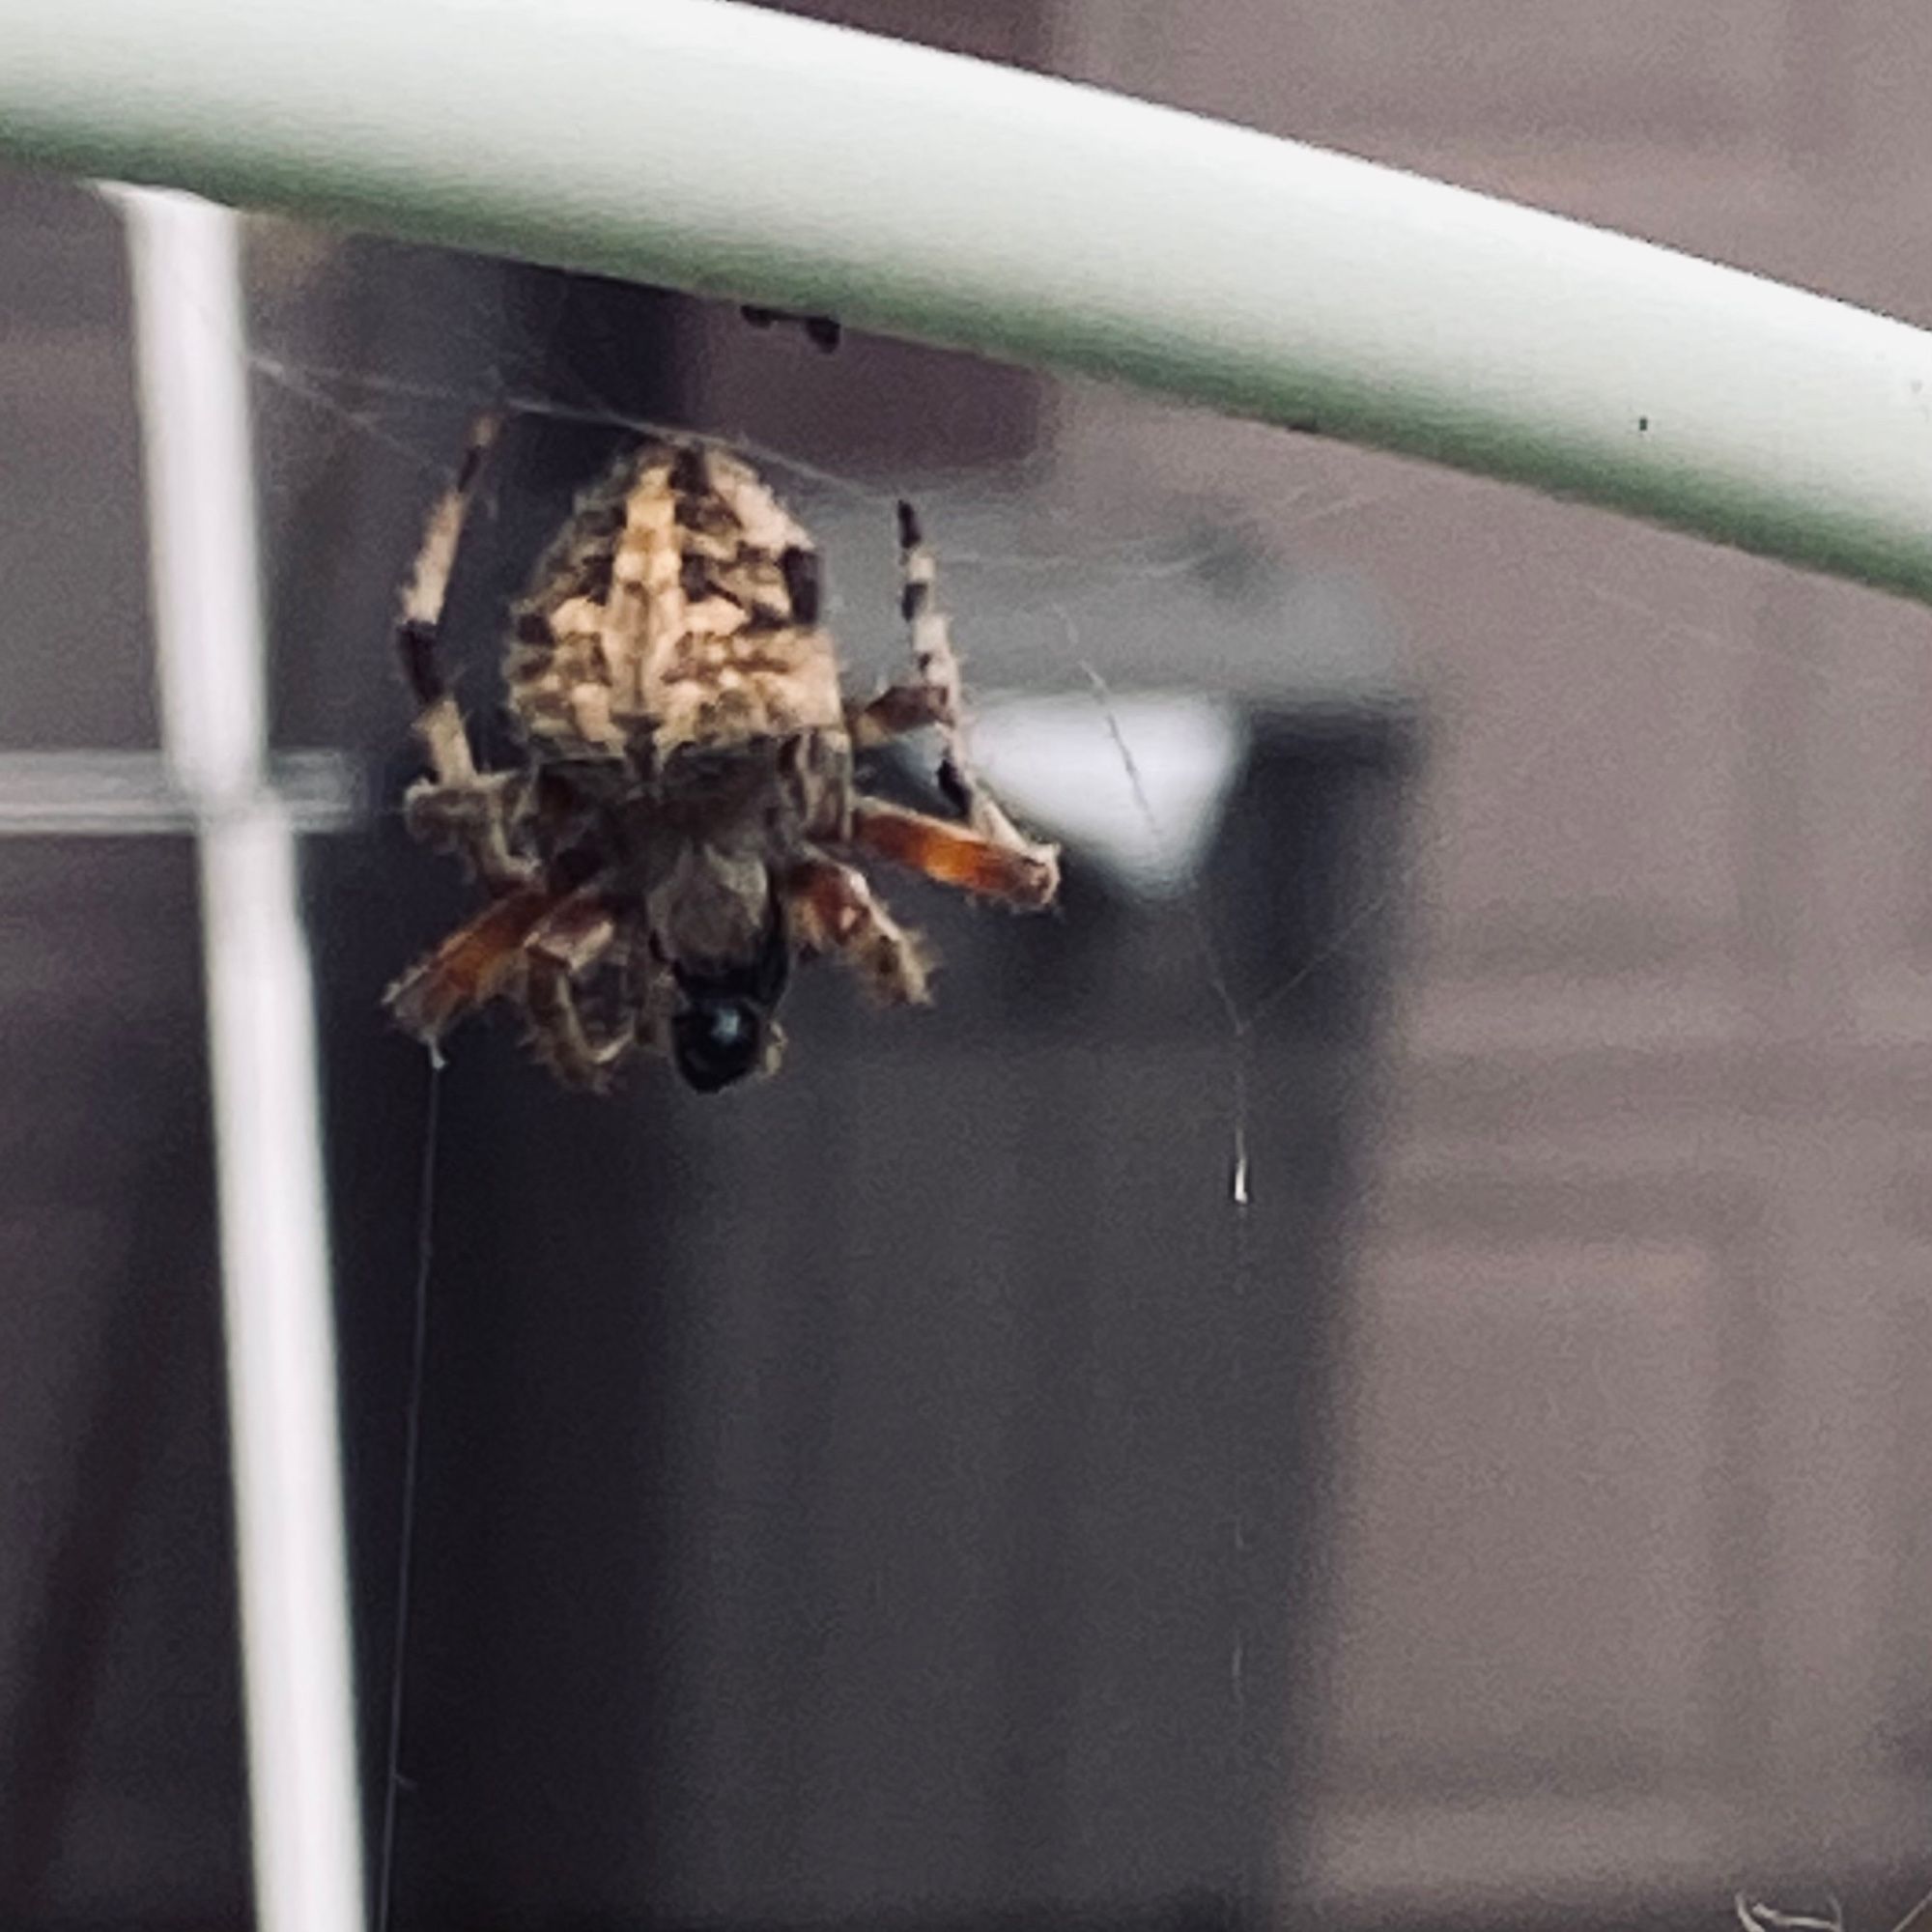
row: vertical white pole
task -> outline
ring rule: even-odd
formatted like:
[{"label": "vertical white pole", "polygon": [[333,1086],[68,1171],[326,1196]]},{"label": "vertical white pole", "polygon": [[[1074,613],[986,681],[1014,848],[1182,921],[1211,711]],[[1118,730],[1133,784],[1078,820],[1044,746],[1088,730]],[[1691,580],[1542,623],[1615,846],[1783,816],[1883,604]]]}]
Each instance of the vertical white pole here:
[{"label": "vertical white pole", "polygon": [[215,1141],[257,1920],[262,1932],[360,1932],[363,1887],[329,1273],[311,984],[290,814],[267,785],[265,664],[237,220],[229,212],[186,196],[131,189],[123,194],[131,262],[153,593],[166,760],[196,819]]}]

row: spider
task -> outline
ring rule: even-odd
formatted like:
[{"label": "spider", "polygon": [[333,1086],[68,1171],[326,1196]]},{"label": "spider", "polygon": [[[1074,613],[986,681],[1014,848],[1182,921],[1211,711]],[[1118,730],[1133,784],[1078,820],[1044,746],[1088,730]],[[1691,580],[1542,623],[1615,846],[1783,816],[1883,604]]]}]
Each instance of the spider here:
[{"label": "spider", "polygon": [[[856,862],[881,858],[1019,909],[1046,907],[1058,893],[1058,849],[1024,837],[979,780],[964,749],[959,670],[934,594],[934,565],[910,504],[898,504],[901,601],[918,675],[856,703],[843,697],[835,641],[820,624],[820,563],[809,537],[745,462],[707,444],[652,436],[634,444],[577,502],[516,607],[505,670],[509,708],[526,754],[518,769],[480,770],[441,664],[441,614],[471,498],[500,420],[488,414],[474,424],[459,473],[431,512],[395,633],[431,774],[407,792],[405,818],[414,837],[458,853],[489,895],[488,904],[386,990],[385,1004],[401,1026],[433,1048],[457,1020],[497,999],[522,1011],[536,1054],[564,1084],[600,1091],[634,1053],[668,1057],[689,1087],[707,1094],[778,1067],[783,1039],[775,1016],[795,958],[838,954],[884,1003],[925,1003],[932,954],[876,897]],[[853,753],[930,726],[941,744],[938,783],[957,821],[902,809],[856,788]]]}]

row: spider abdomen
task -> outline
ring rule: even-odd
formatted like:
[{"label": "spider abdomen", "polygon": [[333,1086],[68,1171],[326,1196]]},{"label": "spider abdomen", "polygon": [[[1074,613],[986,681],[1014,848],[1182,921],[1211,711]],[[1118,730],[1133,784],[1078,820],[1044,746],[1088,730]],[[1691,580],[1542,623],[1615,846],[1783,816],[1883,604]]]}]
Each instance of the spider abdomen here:
[{"label": "spider abdomen", "polygon": [[836,648],[819,625],[816,556],[808,536],[749,469],[725,455],[695,445],[651,441],[627,454],[581,501],[542,562],[517,613],[507,676],[512,712],[539,754],[623,758],[641,770],[656,770],[686,746],[713,749],[842,730],[843,708]]}]

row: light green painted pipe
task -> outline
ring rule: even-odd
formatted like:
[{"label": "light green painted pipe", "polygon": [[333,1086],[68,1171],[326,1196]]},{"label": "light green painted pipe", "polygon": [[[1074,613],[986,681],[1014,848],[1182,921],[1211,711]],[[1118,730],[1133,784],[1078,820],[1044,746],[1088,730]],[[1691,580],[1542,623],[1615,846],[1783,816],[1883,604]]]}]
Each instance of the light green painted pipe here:
[{"label": "light green painted pipe", "polygon": [[1118,378],[1194,402],[1521,482],[1932,602],[1932,336],[1901,323],[1604,232],[1330,154],[1096,91],[711,0],[0,0],[0,153],[69,170],[184,186],[222,199],[782,307],[1009,358]]}]

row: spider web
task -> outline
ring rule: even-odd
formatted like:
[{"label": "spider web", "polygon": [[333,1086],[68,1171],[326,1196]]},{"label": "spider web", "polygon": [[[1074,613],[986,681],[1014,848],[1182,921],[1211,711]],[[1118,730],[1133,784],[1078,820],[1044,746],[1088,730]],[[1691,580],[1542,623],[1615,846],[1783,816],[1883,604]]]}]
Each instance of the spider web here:
[{"label": "spider web", "polygon": [[[751,418],[646,417],[610,404],[558,355],[539,322],[506,332],[501,304],[487,292],[441,314],[455,336],[473,335],[473,374],[416,374],[379,347],[364,362],[290,352],[270,334],[252,352],[270,451],[315,440],[375,471],[385,497],[404,506],[388,527],[389,562],[369,569],[372,533],[338,503],[314,524],[314,466],[265,464],[266,490],[285,515],[276,597],[287,613],[323,582],[330,599],[363,613],[350,629],[367,639],[349,668],[322,673],[290,699],[298,741],[361,741],[395,773],[406,720],[381,650],[390,586],[414,540],[409,507],[438,487],[471,409],[506,406],[514,424],[620,433],[648,427],[714,435],[758,461],[824,543],[836,582],[845,585],[832,617],[861,682],[899,663],[902,644],[878,588],[891,578],[891,504],[916,489],[941,563],[941,596],[981,698],[993,778],[1027,816],[1033,786],[1021,761],[1007,772],[995,753],[1026,729],[1058,729],[1053,757],[1090,760],[1096,741],[1116,770],[1084,800],[1120,849],[1096,833],[1085,851],[1065,828],[1032,813],[1104,885],[1116,949],[1146,939],[1151,982],[1160,997],[1190,983],[1197,994],[1195,1065],[1209,1105],[1177,1113],[1164,1158],[1151,1154],[1167,1126],[1152,1087],[1132,1080],[1095,1082],[1094,1091],[1127,1097],[1118,1121],[1123,1169],[1160,1199],[1210,1203],[1220,1231],[1190,1208],[1182,1225],[1208,1244],[1164,1265],[1177,1287],[1213,1303],[1223,1344],[1193,1396],[1241,1417],[1274,1386],[1254,1337],[1291,1264],[1293,1226],[1278,1214],[1311,1149],[1285,1128],[1294,1097],[1281,1092],[1283,1061],[1270,1056],[1304,1023],[1302,997],[1340,968],[1359,968],[1373,995],[1403,955],[1456,842],[1507,838],[1522,802],[1555,768],[1587,759],[1606,715],[1620,701],[1612,679],[1579,678],[1492,770],[1479,808],[1407,810],[1369,835],[1381,843],[1358,863],[1278,956],[1253,957],[1229,895],[1221,838],[1238,787],[1175,778],[1191,766],[1150,721],[1168,698],[1246,721],[1251,710],[1317,717],[1325,730],[1385,723],[1428,691],[1420,671],[1325,686],[1321,666],[1303,685],[1255,692],[1232,686],[1210,627],[1226,615],[1225,587],[1260,572],[1264,596],[1323,581],[1321,564],[1331,535],[1353,522],[1399,517],[1404,503],[1481,489],[1227,429],[1228,467],[1239,487],[1204,497],[1187,476],[1212,472],[1197,436],[1173,480],[1148,473],[1167,413],[1122,402],[1115,415],[1090,392],[1069,387],[1044,412],[1038,447],[980,462],[961,478],[926,463],[909,484],[904,464],[841,455],[839,442],[760,438]],[[735,1130],[636,1089],[614,1113],[571,1115],[521,1077],[460,1129],[435,1292],[460,1300],[501,1221],[474,1222],[478,1178],[505,1170],[478,1149],[491,1139],[532,1143],[554,1134],[579,1171],[609,1178],[610,1148],[643,1149],[653,1172],[696,1181],[701,1200],[667,1215],[683,1271],[674,1292],[693,1293],[698,1261],[718,1269],[716,1280],[797,1271],[808,1310],[829,1315],[833,1264],[801,1266],[798,1255],[820,1239],[842,1257],[877,1246],[908,1269],[946,1272],[949,1243],[1022,1282],[1030,1252],[1066,1253],[1065,1237],[1024,1218],[1018,1232],[990,1236],[936,1179],[952,1157],[947,1098],[981,1138],[967,1150],[1023,1175],[1042,1147],[1058,1154],[1070,1143],[1040,1089],[1068,1067],[1121,1049],[1084,1006],[1078,974],[1043,982],[1039,957],[992,919],[962,918],[909,893],[920,923],[948,920],[943,938],[970,964],[940,982],[967,1030],[946,1059],[947,1087],[893,1114],[894,1149],[868,1132],[838,1130],[895,1190],[882,1212],[851,1198],[784,1198],[787,1149],[841,1108],[879,1103],[878,1067],[897,1055],[911,1069],[923,1049],[895,1022],[835,1012],[838,998],[819,988],[796,1027],[797,1066],[751,1105],[767,1110],[755,1164],[731,1146]],[[629,1342],[662,1346],[673,1361],[695,1362],[703,1400],[754,1408],[789,1401],[799,1430],[820,1433],[793,1462],[718,1424],[722,1468],[734,1467],[748,1496],[781,1464],[799,1494],[811,1495],[844,1449],[839,1423],[798,1396],[784,1396],[781,1366],[788,1350],[840,1349],[867,1360],[849,1333],[827,1343],[807,1320],[781,1321],[743,1286],[728,1289],[714,1329],[661,1316],[632,1327]],[[1276,1777],[1282,1749],[1279,1676],[1255,1682],[1255,1661],[1277,1639],[1261,1598],[1280,1581],[1278,1491],[1256,1464],[1242,1430],[1227,1433],[1213,1505],[1218,1536],[1232,1558],[1220,1622],[1226,1732],[1220,1741],[1240,1759],[1232,1788],[1248,1791]],[[1723,623],[1580,572],[1567,611],[1552,613],[1547,652],[1558,653],[1566,624],[1607,621],[1622,640],[1662,638],[1691,651],[1771,660],[1782,673],[1822,686],[1831,705],[1918,697],[1916,668],[1848,670],[1760,627],[1744,642]],[[528,1829],[565,1846],[611,1889],[646,1873],[707,1897],[727,1862],[718,1849],[661,1855],[619,1848],[557,1817]],[[401,1897],[409,1897],[411,1813],[418,1792],[452,1785],[448,1742],[462,1733],[446,1717],[418,1743],[406,1727],[384,1802],[401,1800]],[[1072,1407],[1097,1399],[1081,1389],[1080,1346],[1096,1341],[1076,1317],[1029,1329],[1020,1295],[1010,1288],[988,1293],[989,1329],[1043,1344]],[[569,1280],[584,1285],[593,1310],[625,1283],[599,1257],[581,1204],[538,1195]],[[822,1707],[778,1724],[775,1741],[734,1731],[716,1712],[648,1710],[653,1721],[709,1725],[709,1749],[810,1754]],[[1118,643],[1138,610],[1197,597],[1206,635],[1172,636],[1162,660],[1127,653]],[[502,582],[477,582],[466,621],[466,689],[472,711],[487,705],[497,648],[489,615]],[[1045,1662],[1008,1657],[1011,1676],[1036,1695],[1077,1673],[1078,1621],[1049,1631]],[[434,1543],[437,1523],[465,1507],[452,1454],[425,1454],[420,1492],[412,1483]],[[794,1791],[767,1795],[776,1839],[795,1850],[823,1834],[823,1815]],[[464,1590],[445,1562],[420,1609],[418,1640],[434,1649]],[[506,1041],[481,1037],[460,1041],[447,1108],[463,1111],[476,1061],[507,1061]],[[1029,1417],[1022,1464],[1036,1473],[1065,1452],[1075,1432]],[[1087,437],[1088,489],[1056,493],[1055,436]],[[492,490],[494,511],[506,534],[518,521],[522,458],[513,450]],[[1025,1802],[1075,1803],[1036,1762],[1007,1765]],[[801,1545],[810,1576],[837,1599],[863,1580],[823,1550]],[[1381,1096],[1378,1053],[1370,1051],[1346,1075],[1354,1103],[1372,1109]],[[1275,1880],[1250,1846],[1235,1888],[1244,1907],[1271,1895]],[[789,1666],[811,1668],[837,1636],[784,1632]],[[1373,1215],[1376,1179],[1366,1168],[1339,1226],[1359,1230]],[[781,362],[810,354],[785,336],[749,337],[747,352]],[[899,1336],[890,1310],[867,1303],[836,1313]],[[355,881],[365,898],[393,880],[396,850]],[[673,1531],[653,1530],[652,1556],[692,1561]],[[1026,1009],[1044,982],[1057,1003],[1045,1027]],[[1358,607],[1356,643],[1377,650],[1371,606]],[[646,1599],[633,1573],[612,1594],[634,1609]],[[1024,1836],[1016,1815],[996,1816],[985,1831]],[[930,1219],[918,1243],[892,1221]],[[866,1895],[862,1874],[842,1873],[846,1898]],[[428,1374],[429,1429],[435,1434],[437,1371]],[[952,381],[957,365],[935,357],[932,380]],[[863,382],[863,345],[840,352]],[[339,573],[350,556],[363,574],[353,590]],[[764,1898],[772,1912],[824,1901]],[[387,753],[371,730],[391,729],[397,750]],[[734,1371],[724,1344],[751,1351]],[[1078,955],[1097,980],[1099,953]],[[661,1294],[667,1284],[648,1278],[639,1292]]]},{"label": "spider web", "polygon": [[[1343,1681],[1335,1744],[1302,1686],[1295,1736],[1321,1731],[1320,1794],[1360,1844],[1339,1889],[1350,1922],[1574,1915],[1538,1873],[1595,1869],[1586,1923],[1619,1918],[1690,1835],[1689,1871],[1757,1831],[1738,1874],[1793,1901],[1922,1845],[1924,1492],[1924,1190],[1923,630],[1870,601],[1489,490],[1288,438],[1051,386],[1033,444],[963,463],[852,453],[839,421],[718,402],[702,383],[656,412],[753,450],[827,541],[855,680],[901,663],[888,602],[892,498],[910,488],[927,511],[990,761],[1075,853],[1065,928],[983,919],[906,891],[953,956],[936,1012],[904,1022],[856,1013],[831,975],[800,986],[792,1069],[739,1112],[701,1111],[648,1081],[602,1109],[563,1104],[486,1028],[461,1037],[425,1128],[417,1066],[374,1016],[379,985],[464,902],[459,885],[380,822],[310,842],[312,928],[323,965],[366,1683],[390,1669],[397,1490],[416,1511],[418,1603],[399,1764],[370,1697],[370,1780],[401,1827],[398,1923],[626,1919],[635,1901],[719,1898],[739,1870],[804,1869],[838,1801],[877,1861],[847,1858],[832,1892],[871,1897],[924,1828],[937,1909],[966,1843],[1001,1845],[1035,1904],[1075,1894],[1077,1825],[1129,1808],[1099,1759],[1157,1731],[1191,1787],[1239,1799],[1277,1785],[1288,1703],[1271,1672],[1288,1522],[1272,1420],[1283,1296],[1305,1293],[1321,1244],[1290,1208],[1333,1151],[1316,1017],[1338,983],[1394,981],[1365,1051],[1337,1074],[1361,1142],[1341,1245],[1371,1327],[1298,1473],[1324,1491],[1344,1437],[1352,1487],[1323,1663]],[[510,400],[518,419],[459,625],[467,699],[490,723],[497,608],[565,440],[635,425],[620,337],[602,352],[486,277],[373,247],[337,278],[338,242],[290,230],[257,255],[264,497],[272,517],[282,743],[362,759],[392,801],[412,762],[384,641],[395,582],[472,408]],[[103,1197],[110,1124],[133,1111],[165,948],[63,949],[43,929],[97,895],[126,934],[154,841],[10,902],[10,1013],[60,1044],[16,1112],[15,1186],[70,1114],[94,1117],[76,1171]],[[9,502],[16,666],[60,658],[48,742],[138,735],[138,660],[85,650],[138,595],[138,531],[105,499],[128,467],[89,413],[19,411],[58,442],[44,474],[87,472],[101,501]],[[1422,722],[1424,753],[1365,852],[1244,850],[1258,818],[1285,844],[1321,807],[1320,788],[1264,803],[1219,779],[1275,756],[1293,772],[1389,711],[1350,677],[1376,628],[1359,603],[1286,689],[1239,654],[1244,572],[1294,655],[1351,571],[1422,649],[1391,681]],[[1850,207],[1790,109],[1654,216],[1722,233],[1750,176],[1737,246],[1805,259],[1778,203]],[[699,339],[859,403],[882,365],[867,342],[832,361],[718,315]],[[0,811],[16,831],[114,829],[78,816],[53,755],[11,761]],[[1871,200],[1814,266],[1907,299],[1912,245],[1878,264]],[[64,1173],[50,1212],[0,1227],[24,1281],[94,1208]],[[1165,30],[1085,13],[1064,39],[1112,45],[1097,76],[1151,86],[1129,43]],[[1544,178],[1599,215],[1643,179],[1635,150],[1595,165]],[[893,1719],[865,1794],[838,1775],[867,1690]],[[1487,639],[1435,564],[1474,555],[1504,588]],[[997,1620],[967,1558],[1009,1581],[996,1668],[960,1678],[965,1635]],[[420,1413],[409,1393],[412,1265],[437,1303]],[[128,1703],[163,1716],[186,1649],[175,1629]],[[91,1054],[53,991],[112,976]],[[51,339],[74,321],[19,277],[8,311]],[[652,1634],[689,1602],[711,1647],[667,1659]],[[1657,1801],[1622,1839],[1589,1776]],[[133,817],[166,804],[134,761],[106,770]],[[1178,41],[1160,82],[1229,103]],[[1423,142],[1507,187],[1520,156]],[[186,1078],[141,1126],[151,1151],[195,1101]],[[938,357],[906,389],[916,408],[969,385]],[[29,1417],[57,1383],[36,1367],[0,1407]],[[1835,67],[1818,34],[1798,48],[1809,98]],[[1172,1848],[1156,1822],[1121,1866],[1145,1875]],[[1848,68],[1829,117],[1845,136],[1864,119]],[[745,1916],[784,1923],[811,1901],[772,1889]],[[1845,1923],[1741,1904],[1749,1928]],[[142,1324],[135,1394],[167,1387]],[[1243,1907],[1271,1893],[1257,1861],[1232,1886]],[[53,1321],[16,1284],[6,1318]],[[1144,1531],[1140,1564],[1093,1560]],[[147,1242],[128,1274],[175,1271]],[[739,1684],[749,1718],[701,1690]]]},{"label": "spider web", "polygon": [[[1206,1155],[1195,1184],[1218,1189],[1232,1227],[1221,1288],[1237,1336],[1256,1265],[1248,1215],[1260,1179],[1250,1140],[1254,1030],[1327,962],[1354,945],[1394,901],[1391,888],[1351,910],[1352,925],[1333,929],[1257,998],[1237,994],[1191,865],[1204,860],[1230,788],[1226,772],[1181,788],[1189,816],[1205,821],[1179,841],[1134,739],[1143,734],[1156,762],[1165,749],[1143,690],[1120,695],[1091,647],[1115,602],[1240,570],[1264,529],[1310,527],[1360,505],[1362,493],[1327,494],[1291,483],[1275,500],[1193,510],[1197,533],[1178,543],[1162,510],[1142,533],[1095,536],[1086,522],[1051,502],[1028,526],[990,540],[951,542],[942,509],[921,492],[941,553],[942,595],[967,651],[982,658],[986,593],[1006,588],[1006,609],[1033,607],[1060,661],[1048,673],[1050,758],[1064,760],[1085,727],[1125,785],[1112,817],[1129,822],[1125,847],[1156,856],[1139,868],[1117,853],[1115,892],[1131,903],[1136,881],[1145,901],[1138,916],[1178,923],[1222,1035],[1221,1154],[1184,1152],[1170,1184],[1187,1187],[1187,1171]],[[438,487],[465,410],[503,407],[512,420],[638,432],[674,426],[615,410],[576,384],[546,351],[501,357],[468,384],[292,359],[270,344],[252,349],[266,412],[311,418],[337,442],[345,432],[369,454],[408,474],[418,496]],[[886,562],[891,505],[905,486],[897,475],[870,477],[798,455],[730,427],[720,440],[759,461],[819,532],[837,580],[844,559],[821,530],[829,505],[870,518],[877,532],[874,567]],[[1231,1439],[1221,1506],[1236,1595],[1226,1622],[1225,1685],[1236,1749],[1252,1749],[1248,1658],[1253,1640],[1240,1601],[1242,1561],[1254,1533],[1238,1435]],[[423,1776],[404,1741],[402,1678],[391,1714],[397,1753],[384,1796],[387,1828],[397,1826],[398,1779]],[[886,671],[902,644],[887,625],[871,624],[872,648],[857,647],[862,676]],[[994,466],[992,488],[1035,497],[1043,459]],[[1242,1350],[1222,1350],[1228,1399],[1241,1402]],[[500,351],[500,316],[486,302],[478,317],[480,334]],[[994,739],[1025,700],[1006,696],[983,734]],[[849,589],[833,617],[844,632],[854,628],[860,598]],[[1180,692],[1154,693],[1155,711],[1200,682],[1198,666],[1188,666]],[[409,1492],[413,1497],[417,1412],[412,1400],[409,1423]],[[1252,1851],[1240,1884],[1257,1892],[1265,1877]],[[1223,766],[1241,749],[1225,729],[1216,744]],[[385,1831],[383,1891],[390,1886],[390,1845]],[[1239,1775],[1260,1777],[1270,1749]],[[407,1805],[402,1807],[401,1858],[407,1860]],[[491,493],[499,500],[514,485],[514,473]],[[270,492],[287,486],[268,465]],[[398,1633],[408,1630],[406,1598],[399,1610]]]}]

